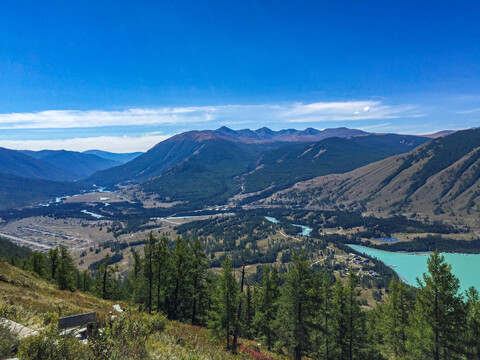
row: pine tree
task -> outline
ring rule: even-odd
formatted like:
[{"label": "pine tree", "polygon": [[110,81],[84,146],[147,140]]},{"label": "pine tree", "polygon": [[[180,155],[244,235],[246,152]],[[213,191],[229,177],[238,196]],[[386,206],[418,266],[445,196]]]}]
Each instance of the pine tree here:
[{"label": "pine tree", "polygon": [[145,278],[143,274],[144,267],[143,260],[140,256],[138,252],[133,251],[133,257],[134,263],[131,271],[127,275],[125,283],[125,289],[126,299],[131,301],[141,306],[147,303],[146,287],[146,283]]},{"label": "pine tree", "polygon": [[50,273],[51,279],[56,279],[56,270],[58,266],[59,258],[58,260],[59,252],[58,248],[51,248],[50,250],[49,248],[48,259],[50,269]]},{"label": "pine tree", "polygon": [[166,301],[168,281],[169,270],[170,250],[168,243],[168,239],[164,236],[162,236],[155,246],[154,251],[154,266],[155,276],[157,303],[157,311],[166,310]]},{"label": "pine tree", "polygon": [[255,306],[251,286],[247,285],[245,297],[245,308],[243,318],[244,329],[243,336],[248,339],[253,339],[253,331],[255,311]]},{"label": "pine tree", "polygon": [[77,285],[77,288],[82,291],[85,292],[91,291],[90,290],[92,282],[92,277],[88,271],[89,270],[84,270],[83,272],[79,273],[79,281]]},{"label": "pine tree", "polygon": [[333,314],[332,313],[333,301],[332,280],[327,272],[325,271],[321,273],[318,286],[318,291],[316,295],[317,319],[318,328],[317,345],[319,358],[327,360],[332,359],[332,347],[333,341],[332,337],[333,333],[332,328],[333,328],[332,321]]},{"label": "pine tree", "polygon": [[469,360],[480,360],[480,306],[479,293],[474,287],[470,287],[466,292],[466,296],[467,300],[466,302],[467,310],[467,321],[466,344],[466,355]]},{"label": "pine tree", "polygon": [[423,281],[417,279],[419,288],[413,314],[407,346],[413,358],[438,360],[449,359],[462,359],[464,351],[463,341],[465,336],[466,311],[462,296],[458,294],[459,288],[459,281],[451,272],[451,266],[446,263],[444,257],[436,250],[428,260],[428,273],[423,275]]},{"label": "pine tree", "polygon": [[218,333],[226,339],[226,346],[227,350],[232,350],[230,339],[236,324],[237,318],[238,296],[238,288],[230,258],[227,255],[222,264],[222,273],[219,279],[218,288],[218,295],[216,299],[216,305],[214,309],[211,313],[212,318],[210,324]]},{"label": "pine tree", "polygon": [[348,353],[348,360],[361,359],[365,349],[365,318],[360,306],[358,299],[360,292],[357,288],[359,284],[359,280],[356,274],[351,270],[348,276],[347,287],[345,288],[346,296],[347,331]]},{"label": "pine tree", "polygon": [[192,307],[191,314],[192,312],[191,322],[193,325],[197,324],[198,316],[203,317],[204,313],[204,309],[202,307],[202,299],[205,289],[205,279],[207,267],[206,256],[202,244],[198,238],[196,238],[191,245],[191,263],[190,265],[191,271],[190,277],[192,285]]},{"label": "pine tree", "polygon": [[242,308],[244,295],[243,293],[244,289],[245,273],[245,259],[243,263],[241,275],[240,290],[238,298],[238,303],[237,316],[233,334],[232,351],[232,353],[236,353],[236,351],[238,343],[238,336],[241,330],[240,328],[242,324],[241,322]]},{"label": "pine tree", "polygon": [[383,353],[387,354],[390,358],[395,359],[404,357],[407,353],[406,344],[407,346],[407,332],[409,324],[409,317],[414,305],[413,295],[411,290],[401,281],[397,281],[396,279],[392,279],[389,288],[389,294],[385,303],[378,306],[378,311],[377,328],[381,342],[381,346]]},{"label": "pine tree", "polygon": [[312,301],[312,280],[311,269],[305,256],[296,256],[293,263],[293,266],[287,274],[285,283],[282,288],[283,292],[281,300],[280,311],[280,315],[277,321],[278,327],[278,333],[281,337],[285,346],[292,352],[295,360],[299,360],[311,350],[312,326],[312,321],[314,313],[314,309]]},{"label": "pine tree", "polygon": [[189,268],[191,261],[189,250],[189,241],[178,237],[175,243],[175,247],[172,256],[172,286],[171,303],[169,315],[171,319],[177,319],[184,320],[188,319],[186,312],[192,308],[189,305],[192,299],[189,287],[190,283],[188,278],[189,272]]},{"label": "pine tree", "polygon": [[348,359],[348,345],[347,338],[348,332],[346,295],[344,287],[341,280],[336,280],[334,285],[333,292],[332,331],[332,337],[333,341],[331,358],[335,359],[344,360]]},{"label": "pine tree", "polygon": [[255,326],[259,335],[264,339],[268,349],[271,349],[274,343],[275,323],[278,310],[279,290],[279,281],[278,270],[269,266],[264,266],[263,271],[263,286],[259,289],[258,300],[255,317]]},{"label": "pine tree", "polygon": [[60,290],[67,290],[74,291],[76,290],[75,285],[75,275],[76,269],[72,258],[65,246],[60,246],[58,254],[58,266],[55,271],[57,284]]},{"label": "pine tree", "polygon": [[44,270],[45,266],[44,257],[42,253],[37,251],[34,251],[31,257],[32,266],[32,270],[36,273],[41,277],[45,276],[44,275]]},{"label": "pine tree", "polygon": [[153,268],[154,254],[155,238],[152,231],[150,232],[149,237],[145,246],[144,251],[145,257],[143,274],[144,274],[147,286],[147,305],[148,313],[151,314],[152,310],[153,283],[154,279],[154,270]]},{"label": "pine tree", "polygon": [[114,275],[118,270],[117,264],[111,266],[110,264],[111,258],[109,254],[107,254],[104,259],[98,267],[97,274],[97,294],[104,299],[110,299],[114,298],[114,290],[116,287],[116,283],[114,279]]}]

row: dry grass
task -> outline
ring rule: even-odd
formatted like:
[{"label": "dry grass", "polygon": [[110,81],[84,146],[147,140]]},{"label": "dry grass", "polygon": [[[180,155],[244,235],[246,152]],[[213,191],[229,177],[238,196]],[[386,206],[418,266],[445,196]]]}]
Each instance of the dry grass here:
[{"label": "dry grass", "polygon": [[[45,329],[48,324],[55,323],[58,317],[94,311],[97,312],[97,319],[102,322],[106,320],[113,304],[119,302],[106,301],[85,293],[77,292],[60,291],[53,285],[35,275],[12,266],[6,262],[0,260],[0,316],[17,322],[37,330]],[[212,331],[208,329],[172,321],[168,321],[165,330],[151,333],[147,340],[147,347],[149,355],[152,359],[194,359],[198,360],[209,359],[262,359],[266,360],[283,359],[277,355],[255,348],[256,343],[242,340],[237,354],[233,355],[225,350],[223,342],[213,335]],[[122,308],[129,309],[129,304],[120,302]],[[127,313],[133,314],[135,311],[132,306]]]},{"label": "dry grass", "polygon": [[112,302],[102,300],[91,295],[79,292],[60,291],[53,285],[38,277],[34,274],[18,269],[3,261],[0,261],[0,275],[2,280],[0,282],[0,316],[7,318],[38,330],[41,329],[55,318],[82,313],[96,311],[98,319],[105,319],[112,308]]}]

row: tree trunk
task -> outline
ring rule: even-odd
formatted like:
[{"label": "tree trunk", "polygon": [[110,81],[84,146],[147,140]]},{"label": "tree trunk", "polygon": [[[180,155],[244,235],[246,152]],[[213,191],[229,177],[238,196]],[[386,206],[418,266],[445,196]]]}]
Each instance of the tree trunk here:
[{"label": "tree trunk", "polygon": [[[239,302],[237,314],[237,321],[234,329],[234,333],[232,347],[232,352],[235,353],[236,351],[237,344],[238,334],[239,329],[238,329],[240,321],[241,315],[242,301],[242,297],[240,297]],[[244,293],[243,292],[244,285],[245,267],[245,260],[243,263],[241,279],[241,285],[240,294]]]}]

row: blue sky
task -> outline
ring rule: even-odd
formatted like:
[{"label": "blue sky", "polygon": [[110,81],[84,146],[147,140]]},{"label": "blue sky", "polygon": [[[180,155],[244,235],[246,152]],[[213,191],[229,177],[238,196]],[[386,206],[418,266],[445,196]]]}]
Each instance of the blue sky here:
[{"label": "blue sky", "polygon": [[342,126],[361,128],[373,132],[428,133],[443,129],[454,129],[480,126],[480,8],[478,1],[214,1],[28,1],[2,0],[0,7],[0,145],[12,148],[65,148],[79,150],[98,148],[115,151],[144,150],[172,134],[191,129],[212,129],[225,125],[235,129],[267,126],[273,129],[314,127],[319,129]]}]

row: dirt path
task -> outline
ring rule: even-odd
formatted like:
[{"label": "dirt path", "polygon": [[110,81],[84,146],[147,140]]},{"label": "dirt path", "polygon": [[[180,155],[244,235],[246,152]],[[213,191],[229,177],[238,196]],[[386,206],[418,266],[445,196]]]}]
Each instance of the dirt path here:
[{"label": "dirt path", "polygon": [[302,240],[291,236],[286,235],[284,232],[280,231],[278,232],[283,236],[288,238],[292,238],[295,241],[302,242]]},{"label": "dirt path", "polygon": [[46,249],[50,249],[51,247],[51,246],[33,241],[24,239],[14,236],[6,234],[0,233],[0,237],[2,237],[7,238],[7,239],[16,241],[21,242],[28,245],[32,245]]}]

